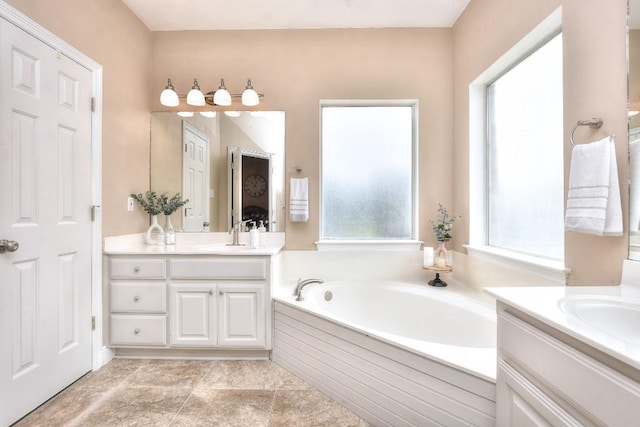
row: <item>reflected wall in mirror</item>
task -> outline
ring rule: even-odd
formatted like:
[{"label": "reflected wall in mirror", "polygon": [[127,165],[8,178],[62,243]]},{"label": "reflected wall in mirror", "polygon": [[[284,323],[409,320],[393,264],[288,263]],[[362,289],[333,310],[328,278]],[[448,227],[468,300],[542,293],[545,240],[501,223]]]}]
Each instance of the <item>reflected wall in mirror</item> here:
[{"label": "reflected wall in mirror", "polygon": [[640,66],[640,0],[629,0],[628,35],[628,62],[629,68],[628,72],[629,96],[628,104],[629,110],[629,154],[630,202],[629,223],[630,236],[629,259],[640,260],[640,113]]},{"label": "reflected wall in mirror", "polygon": [[284,180],[285,176],[284,167],[285,115],[283,111],[246,111],[242,112],[217,112],[211,118],[196,112],[190,117],[182,117],[173,112],[151,112],[150,182],[151,190],[172,195],[178,192],[191,201],[184,208],[173,214],[172,221],[177,230],[188,232],[211,231],[229,231],[233,223],[240,220],[262,222],[267,231],[284,231]]}]

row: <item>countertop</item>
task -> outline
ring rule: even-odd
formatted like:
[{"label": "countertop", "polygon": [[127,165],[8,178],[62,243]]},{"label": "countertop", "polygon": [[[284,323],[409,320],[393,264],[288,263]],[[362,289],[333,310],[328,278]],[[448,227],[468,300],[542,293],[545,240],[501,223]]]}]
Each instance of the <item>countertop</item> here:
[{"label": "countertop", "polygon": [[622,298],[633,303],[640,302],[640,287],[628,284],[624,284],[616,286],[569,286],[547,287],[516,287],[486,288],[484,290],[497,299],[530,316],[619,360],[640,371],[640,325],[628,325],[635,335],[632,340],[620,338],[591,323],[587,323],[574,315],[563,310],[564,300],[577,297],[596,298],[600,297],[617,299]]},{"label": "countertop", "polygon": [[255,249],[250,247],[248,233],[240,233],[239,241],[242,246],[230,246],[231,236],[226,233],[176,233],[176,244],[159,246],[146,244],[144,234],[138,234],[110,237],[104,238],[103,253],[107,255],[214,255],[237,256],[271,256],[280,253],[284,245],[284,233],[264,233],[262,245]]}]

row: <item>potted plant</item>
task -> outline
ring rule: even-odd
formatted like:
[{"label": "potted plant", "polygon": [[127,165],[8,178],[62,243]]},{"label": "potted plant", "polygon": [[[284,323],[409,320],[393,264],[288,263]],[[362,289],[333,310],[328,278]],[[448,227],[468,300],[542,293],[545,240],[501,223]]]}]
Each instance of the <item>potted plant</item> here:
[{"label": "potted plant", "polygon": [[181,200],[181,193],[176,193],[172,198],[168,198],[165,192],[159,196],[161,210],[165,215],[166,221],[164,229],[165,234],[166,244],[175,244],[175,231],[173,226],[171,222],[171,214],[188,203],[189,199]]},{"label": "potted plant", "polygon": [[129,195],[138,202],[145,212],[151,215],[151,224],[146,233],[146,244],[159,244],[158,240],[153,240],[152,233],[156,232],[164,237],[164,232],[162,228],[158,223],[158,216],[162,211],[162,204],[156,192],[152,191],[147,191],[144,196],[140,193],[137,194],[133,193]]},{"label": "potted plant", "polygon": [[445,243],[452,239],[451,232],[455,221],[460,218],[460,215],[449,216],[447,209],[443,205],[439,203],[437,213],[438,211],[437,220],[430,220],[432,227],[432,231],[434,236],[438,242],[438,246],[435,251],[434,256],[434,264],[438,267],[445,268],[448,264],[448,254]]}]

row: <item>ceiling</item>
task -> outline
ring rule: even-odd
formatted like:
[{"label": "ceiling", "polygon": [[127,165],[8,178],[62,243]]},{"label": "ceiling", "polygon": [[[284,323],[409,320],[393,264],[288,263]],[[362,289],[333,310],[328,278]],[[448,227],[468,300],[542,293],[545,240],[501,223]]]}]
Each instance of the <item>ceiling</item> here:
[{"label": "ceiling", "polygon": [[151,31],[262,29],[356,28],[411,27],[451,27],[471,0],[122,0],[143,22]]}]

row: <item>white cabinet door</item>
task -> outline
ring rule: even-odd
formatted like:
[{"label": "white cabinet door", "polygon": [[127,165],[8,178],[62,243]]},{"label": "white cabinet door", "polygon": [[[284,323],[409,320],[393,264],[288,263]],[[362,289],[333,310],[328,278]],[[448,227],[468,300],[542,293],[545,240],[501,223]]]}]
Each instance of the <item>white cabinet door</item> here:
[{"label": "white cabinet door", "polygon": [[266,339],[265,330],[266,319],[265,314],[265,284],[243,284],[225,283],[218,285],[219,297],[219,347],[248,348],[265,348]]},{"label": "white cabinet door", "polygon": [[175,346],[198,347],[217,347],[216,310],[216,283],[185,284],[181,283],[172,283],[170,287],[170,323],[171,327],[170,338],[170,345]]}]

